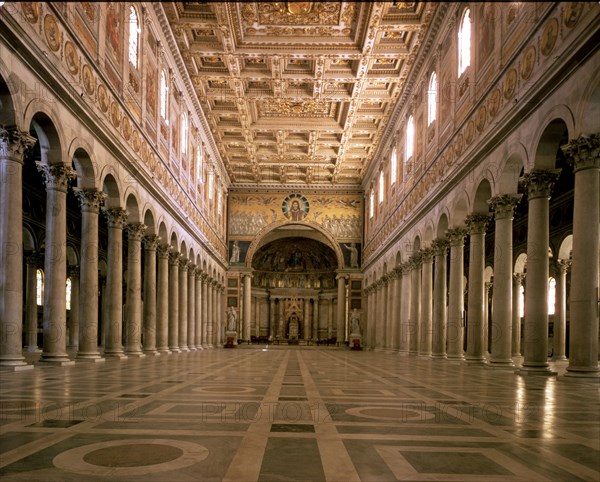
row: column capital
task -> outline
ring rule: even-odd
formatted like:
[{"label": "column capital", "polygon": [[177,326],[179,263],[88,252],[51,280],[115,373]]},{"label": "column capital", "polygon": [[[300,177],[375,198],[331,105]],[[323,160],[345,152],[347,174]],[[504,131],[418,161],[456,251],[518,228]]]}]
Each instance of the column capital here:
[{"label": "column capital", "polygon": [[160,239],[158,235],[144,235],[142,239],[144,247],[147,250],[156,250],[158,246],[159,242]]},{"label": "column capital", "polygon": [[80,274],[80,270],[79,266],[75,265],[71,266],[69,266],[67,271],[68,277],[75,278],[79,278]]},{"label": "column capital", "polygon": [[169,265],[173,266],[177,266],[179,265],[179,261],[181,256],[180,253],[179,253],[175,251],[170,251],[168,257],[169,255]]},{"label": "column capital", "polygon": [[588,135],[582,134],[578,138],[570,140],[567,144],[561,146],[561,149],[566,156],[569,163],[573,165],[574,172],[591,168],[596,169],[600,169],[600,133]]},{"label": "column capital", "polygon": [[202,280],[203,273],[200,266],[196,266],[194,273],[197,281],[199,282],[203,281]]},{"label": "column capital", "polygon": [[187,272],[190,266],[190,261],[186,258],[182,257],[184,256],[182,254],[179,259],[179,267],[180,271],[184,271]]},{"label": "column capital", "polygon": [[437,238],[432,241],[432,249],[434,253],[435,256],[442,256],[447,254],[447,251],[450,244],[449,240],[446,238]]},{"label": "column capital", "polygon": [[128,240],[134,240],[141,241],[144,234],[147,228],[145,224],[137,222],[135,223],[130,223],[126,225],[128,236]]},{"label": "column capital", "polygon": [[428,263],[432,261],[434,255],[434,251],[432,248],[428,247],[426,248],[421,248],[420,252],[422,263]]},{"label": "column capital", "polygon": [[108,208],[104,207],[102,210],[106,217],[108,222],[108,226],[111,227],[122,229],[125,225],[128,216],[126,210],[119,207],[115,208]]},{"label": "column capital", "polygon": [[196,265],[194,264],[190,261],[188,265],[188,272],[190,276],[195,276],[196,269]]},{"label": "column capital", "polygon": [[528,198],[531,199],[542,197],[549,198],[550,194],[555,182],[558,180],[561,170],[559,169],[536,169],[527,173],[519,180],[519,184],[523,186],[527,190]]},{"label": "column capital", "polygon": [[67,191],[69,181],[76,178],[76,171],[70,167],[62,164],[54,165],[50,165],[44,162],[36,161],[36,165],[39,172],[43,175],[47,189],[65,192]]},{"label": "column capital", "polygon": [[517,272],[518,273],[513,273],[513,283],[516,287],[517,286],[521,285],[526,276],[525,273]]},{"label": "column capital", "polygon": [[166,244],[159,244],[158,243],[157,248],[158,257],[164,259],[168,259],[170,252],[171,249],[170,245]]},{"label": "column capital", "polygon": [[569,269],[571,265],[571,260],[569,259],[557,259],[556,261],[556,265],[557,265],[561,273],[562,274],[566,273]]},{"label": "column capital", "polygon": [[490,198],[487,202],[495,215],[495,219],[512,219],[514,212],[516,206],[522,198],[522,194],[503,194]]},{"label": "column capital", "polygon": [[464,238],[469,231],[465,227],[454,227],[456,228],[451,228],[447,230],[446,235],[447,239],[448,239],[451,246],[459,246],[464,244]]},{"label": "column capital", "polygon": [[465,220],[468,227],[469,233],[470,235],[479,234],[484,234],[486,230],[488,224],[491,219],[490,215],[481,213],[475,213],[467,216]]},{"label": "column capital", "polygon": [[417,269],[421,266],[422,262],[422,255],[420,251],[411,256],[408,261],[411,270],[416,269]]},{"label": "column capital", "polygon": [[78,200],[83,211],[93,212],[98,213],[101,205],[107,197],[106,193],[105,193],[94,188],[83,188],[73,187],[73,191]]},{"label": "column capital", "polygon": [[200,276],[203,283],[207,283],[208,274],[204,272],[201,272]]},{"label": "column capital", "polygon": [[344,274],[341,273],[336,275],[336,280],[346,280],[347,276],[348,275]]},{"label": "column capital", "polygon": [[35,145],[38,140],[27,132],[14,127],[7,128],[3,126],[0,126],[0,157],[9,158],[22,163],[24,154]]}]

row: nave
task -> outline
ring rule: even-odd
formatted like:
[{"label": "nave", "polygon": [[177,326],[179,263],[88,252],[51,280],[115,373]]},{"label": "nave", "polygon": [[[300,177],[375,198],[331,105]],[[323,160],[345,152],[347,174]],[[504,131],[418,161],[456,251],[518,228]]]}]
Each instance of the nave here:
[{"label": "nave", "polygon": [[[119,361],[112,359],[101,365],[46,366],[35,370],[1,373],[0,433],[1,447],[0,475],[3,481],[232,481],[481,481],[598,481],[600,411],[597,385],[560,377],[515,377],[512,372],[455,362],[334,348],[281,348],[262,345],[230,350],[209,350]],[[552,362],[552,368],[563,374],[566,362]]]}]

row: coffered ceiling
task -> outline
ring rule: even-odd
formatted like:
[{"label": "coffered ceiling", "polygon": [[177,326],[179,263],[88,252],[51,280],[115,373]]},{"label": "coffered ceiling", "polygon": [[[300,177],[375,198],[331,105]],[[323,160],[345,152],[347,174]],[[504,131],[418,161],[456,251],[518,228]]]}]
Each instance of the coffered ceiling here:
[{"label": "coffered ceiling", "polygon": [[163,4],[177,43],[233,185],[340,186],[359,186],[381,140],[385,127],[398,100],[433,13],[437,7],[435,3],[407,2],[175,2]]}]

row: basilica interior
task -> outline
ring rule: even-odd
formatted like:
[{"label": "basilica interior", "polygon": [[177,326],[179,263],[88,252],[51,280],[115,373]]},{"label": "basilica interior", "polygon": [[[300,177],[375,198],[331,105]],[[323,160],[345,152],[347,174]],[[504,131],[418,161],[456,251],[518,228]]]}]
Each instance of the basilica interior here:
[{"label": "basilica interior", "polygon": [[600,5],[596,2],[0,2],[0,475],[7,481],[95,480],[364,481],[412,480],[495,481],[599,480],[600,476],[600,320]]}]

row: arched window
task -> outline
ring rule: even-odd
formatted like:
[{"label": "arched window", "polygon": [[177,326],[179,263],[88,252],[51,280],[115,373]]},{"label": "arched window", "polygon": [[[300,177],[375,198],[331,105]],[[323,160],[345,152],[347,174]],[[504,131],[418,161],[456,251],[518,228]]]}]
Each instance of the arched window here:
[{"label": "arched window", "polygon": [[181,119],[180,142],[180,149],[182,156],[187,155],[188,143],[188,118],[186,112],[181,112]]},{"label": "arched window", "polygon": [[69,310],[71,309],[71,296],[72,282],[70,276],[66,281],[66,309]]},{"label": "arched window", "polygon": [[167,113],[168,105],[168,92],[167,79],[165,71],[161,69],[160,90],[160,115],[166,124],[168,124],[168,117]]},{"label": "arched window", "polygon": [[518,303],[519,317],[522,318],[524,317],[524,305],[525,301],[524,292],[524,286],[520,284],[519,289],[519,299]]},{"label": "arched window", "polygon": [[554,277],[550,277],[548,283],[548,315],[555,315],[556,295],[556,281]]},{"label": "arched window", "polygon": [[198,182],[202,183],[203,179],[202,180],[203,160],[203,152],[201,143],[200,142],[196,149],[196,178],[195,180],[198,184]]},{"label": "arched window", "polygon": [[384,175],[383,171],[380,171],[379,180],[379,193],[378,198],[380,204],[384,201],[384,186],[385,188],[384,181]]},{"label": "arched window", "polygon": [[406,132],[405,155],[405,161],[409,161],[413,155],[414,145],[414,138],[415,134],[414,121],[412,114],[407,121]]},{"label": "arched window", "polygon": [[40,269],[36,269],[36,303],[39,307],[43,305],[44,290],[44,272]]},{"label": "arched window", "polygon": [[213,166],[209,166],[208,179],[208,196],[209,200],[213,200],[214,182],[214,171],[212,167]]},{"label": "arched window", "polygon": [[470,64],[471,60],[471,30],[470,9],[465,9],[458,33],[458,76],[460,77]]},{"label": "arched window", "polygon": [[374,214],[375,195],[373,187],[370,192],[369,201],[369,218],[373,218]]},{"label": "arched window", "polygon": [[397,154],[396,147],[394,144],[394,146],[391,153],[390,160],[391,171],[390,180],[390,184],[392,185],[396,182],[397,178]]},{"label": "arched window", "polygon": [[138,45],[139,43],[139,33],[140,33],[138,17],[137,13],[134,7],[130,5],[129,26],[129,62],[137,69],[139,65],[138,61],[139,55]]},{"label": "arched window", "polygon": [[437,102],[437,77],[435,72],[432,72],[430,79],[427,95],[428,103],[428,126],[432,124],[436,120]]}]

